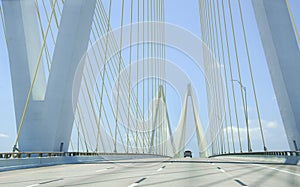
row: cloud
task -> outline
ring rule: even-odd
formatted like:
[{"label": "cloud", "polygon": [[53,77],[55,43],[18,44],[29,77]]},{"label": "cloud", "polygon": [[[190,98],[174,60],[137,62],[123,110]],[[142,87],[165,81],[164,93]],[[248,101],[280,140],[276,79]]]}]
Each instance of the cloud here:
[{"label": "cloud", "polygon": [[[269,150],[287,150],[289,149],[284,129],[282,125],[279,121],[273,120],[265,120],[261,119],[263,130],[265,142],[268,149]],[[262,151],[262,140],[261,133],[259,125],[259,121],[256,119],[252,120],[249,120],[249,131],[252,147],[252,149],[258,151]],[[242,147],[243,147],[243,151],[247,149],[247,130],[244,126],[239,128],[240,135]],[[232,129],[234,138],[234,143],[237,151],[239,149],[238,134],[238,128],[234,125]],[[232,143],[231,134],[231,128],[227,126],[227,131],[229,136],[229,140],[230,144]],[[226,135],[226,129],[225,127],[224,132]],[[232,145],[230,145],[231,147],[232,149]]]},{"label": "cloud", "polygon": [[0,133],[0,138],[8,138],[10,136],[6,135],[8,134]]},{"label": "cloud", "polygon": [[276,128],[278,127],[278,125],[277,121],[263,121],[263,125],[264,124],[266,128],[273,128],[271,129]]}]

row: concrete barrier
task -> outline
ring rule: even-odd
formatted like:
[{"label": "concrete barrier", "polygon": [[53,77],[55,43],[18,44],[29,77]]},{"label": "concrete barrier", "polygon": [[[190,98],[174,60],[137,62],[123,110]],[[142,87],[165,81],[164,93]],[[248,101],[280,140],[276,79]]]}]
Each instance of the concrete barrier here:
[{"label": "concrete barrier", "polygon": [[282,164],[293,165],[300,165],[300,156],[293,156],[275,155],[236,155],[238,156],[230,155],[227,156],[225,155],[221,156],[217,156],[212,158],[222,160],[241,161],[253,162],[266,163]]},{"label": "concrete barrier", "polygon": [[19,158],[12,158],[0,159],[0,172],[3,171],[13,170],[18,169],[22,169],[38,167],[57,165],[64,164],[90,163],[93,162],[116,161],[119,160],[144,159],[147,158],[162,158],[163,156],[156,155],[128,154],[103,154],[105,155],[89,156],[67,156],[45,157],[41,157]]}]

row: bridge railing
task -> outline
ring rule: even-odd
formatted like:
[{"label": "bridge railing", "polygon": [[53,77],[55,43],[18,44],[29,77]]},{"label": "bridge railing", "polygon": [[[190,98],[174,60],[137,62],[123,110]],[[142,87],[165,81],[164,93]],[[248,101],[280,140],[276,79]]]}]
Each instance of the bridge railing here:
[{"label": "bridge railing", "polygon": [[264,152],[246,152],[232,153],[228,153],[213,155],[209,157],[227,156],[300,156],[300,151],[268,151]]},{"label": "bridge railing", "polygon": [[146,154],[128,153],[109,153],[91,152],[8,152],[4,153],[0,153],[0,159],[7,159],[30,158],[34,158],[41,157],[39,158],[46,157],[64,157],[83,156],[96,156],[115,155],[137,155],[156,156],[166,156],[164,155],[150,154]]}]

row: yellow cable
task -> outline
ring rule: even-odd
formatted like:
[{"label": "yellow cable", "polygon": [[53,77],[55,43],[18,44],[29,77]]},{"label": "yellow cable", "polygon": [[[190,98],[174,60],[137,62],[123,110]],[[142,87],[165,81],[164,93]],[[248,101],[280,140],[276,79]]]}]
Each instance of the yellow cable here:
[{"label": "yellow cable", "polygon": [[[227,53],[230,73],[230,77],[232,81],[233,79],[233,74],[231,60],[230,50],[229,45],[229,41],[227,29],[227,24],[225,14],[224,0],[222,0],[222,7],[223,17],[224,27],[226,43]],[[234,108],[236,120],[237,125],[237,127],[239,122],[238,119],[237,111],[236,100],[235,92],[234,88],[233,83],[231,80],[231,85],[233,97],[234,103]],[[235,154],[235,146],[234,144],[233,129],[231,125],[231,129],[232,139],[234,152]],[[241,143],[240,136],[238,136],[239,143],[240,147],[240,151],[242,151],[241,147]]]},{"label": "yellow cable", "polygon": [[[38,9],[38,5],[36,0],[35,3],[37,11],[38,18],[40,27],[40,30],[42,34],[42,38],[44,38],[44,31],[42,27],[42,22],[40,17],[40,13]],[[50,63],[52,63],[48,61],[50,61],[50,55],[48,50],[48,46],[47,43],[45,47],[46,53],[47,64],[48,72],[50,71]]]},{"label": "yellow cable", "polygon": [[[47,9],[44,3],[44,0],[42,0],[42,2],[45,13],[46,18],[49,23],[49,19]],[[51,23],[50,24],[50,32],[53,43],[55,44],[55,39],[53,38],[55,38],[52,30]],[[35,1],[37,8],[38,10],[38,1],[36,0]],[[58,29],[58,24],[57,27]],[[38,16],[40,16],[39,14]],[[41,19],[40,17],[39,19]]]},{"label": "yellow cable", "polygon": [[257,114],[259,122],[261,135],[263,146],[263,147],[265,151],[267,150],[265,142],[264,136],[261,119],[260,112],[258,104],[257,96],[255,87],[255,83],[253,75],[252,67],[250,57],[248,46],[246,33],[244,23],[243,17],[240,0],[238,0],[238,4],[240,13],[240,17],[242,25],[243,35],[246,51],[248,64],[250,73],[251,80],[254,97],[255,101]]},{"label": "yellow cable", "polygon": [[[116,42],[115,38],[112,38],[113,41],[112,42],[114,46],[112,46],[116,48],[114,49],[115,51],[118,47],[116,43]],[[134,91],[133,94],[132,92],[133,96],[131,100],[135,103],[136,100],[133,98],[136,97]],[[114,70],[115,73],[118,74],[115,72],[119,71],[115,69],[118,69],[113,66]],[[123,69],[125,67],[123,62],[123,60],[121,64],[122,66]],[[104,11],[103,8],[103,6],[101,3],[100,5],[102,5],[102,6],[100,6],[101,10]],[[125,71],[125,75],[127,76],[128,79],[128,75]],[[125,91],[127,90],[120,90],[124,92]],[[143,114],[139,113],[140,116]],[[115,60],[117,61],[120,59]],[[102,13],[105,14],[104,12]],[[111,31],[111,28],[110,29]],[[140,110],[139,111],[140,113]]]},{"label": "yellow cable", "polygon": [[217,117],[216,115],[217,121],[217,135],[219,142],[219,153],[222,153],[223,151],[223,145],[224,139],[223,141],[224,133],[223,135],[224,131],[220,131],[221,127],[223,130],[223,124],[221,116],[222,115],[224,111],[222,111],[223,107],[222,108],[222,103],[221,91],[220,91],[222,88],[220,83],[222,79],[221,78],[220,71],[218,65],[220,62],[220,56],[219,39],[218,35],[219,31],[217,25],[216,16],[215,5],[213,0],[212,2],[212,7],[211,7],[213,16],[213,20],[212,27],[214,31],[213,32],[214,48],[216,55],[215,57],[212,61],[215,66],[213,69],[214,70],[214,74],[217,86],[216,85],[217,94],[216,92],[217,98],[216,96],[217,108]]},{"label": "yellow cable", "polygon": [[[233,37],[235,53],[236,63],[237,63],[238,75],[238,81],[240,82],[241,86],[240,84],[240,90],[242,98],[243,107],[245,116],[246,116],[245,104],[245,100],[243,92],[242,84],[241,75],[240,69],[239,60],[237,49],[237,43],[235,33],[235,29],[233,24],[234,24],[233,20],[231,4],[230,1],[232,0],[228,0],[228,5],[230,14],[231,26],[232,33]],[[238,128],[238,135],[240,136],[239,124],[237,124]],[[242,146],[240,141],[240,148],[242,152]],[[231,81],[232,83],[233,85],[233,81]],[[247,119],[246,122],[247,124]]]},{"label": "yellow cable", "polygon": [[142,69],[143,69],[142,78],[143,76],[142,84],[142,88],[143,92],[142,97],[143,102],[142,107],[142,114],[143,112],[142,116],[143,130],[142,142],[143,146],[143,154],[145,150],[145,108],[144,110],[145,104],[145,66],[144,62],[145,56],[145,41],[144,37],[145,33],[144,29],[145,30],[144,26],[145,22],[145,1],[141,1],[143,2],[143,17],[142,15],[143,19],[143,36],[142,34],[143,38],[142,40],[143,44],[142,42],[143,48],[142,55],[143,61],[142,59],[143,64]]},{"label": "yellow cable", "polygon": [[[112,42],[115,48],[114,50],[118,49],[118,47],[115,39],[113,36],[112,40],[114,40]],[[131,93],[133,94],[132,101],[133,102],[135,103],[136,100],[134,98],[136,97],[135,92]],[[100,7],[102,10],[103,14],[105,14],[105,13],[104,9],[102,4],[101,3],[102,6]],[[124,67],[125,69],[125,66],[123,60],[121,64],[123,69]],[[128,72],[125,72],[125,76],[127,76],[126,78],[128,78],[128,74],[126,73]],[[139,113],[140,117],[142,114],[139,109]],[[120,59],[115,60],[117,61]],[[117,71],[118,70],[114,71],[117,72]],[[122,90],[125,91],[127,90]],[[111,28],[110,29],[111,31]]]},{"label": "yellow cable", "polygon": [[[123,136],[120,134],[119,129],[117,130],[119,132],[120,136]],[[108,66],[111,72],[110,66]],[[116,73],[117,70],[114,69],[116,74]],[[123,108],[124,109],[124,105],[122,105]],[[121,65],[124,65],[122,62]],[[123,143],[123,139],[121,139],[122,140],[122,143]],[[99,32],[98,34],[100,38]],[[111,86],[110,80],[109,82]],[[110,104],[112,106],[111,103]],[[125,145],[123,144],[123,146]],[[107,89],[106,92],[107,92]],[[102,8],[102,6],[101,7]],[[113,66],[113,67],[115,67]],[[123,91],[125,91],[123,90]],[[110,102],[110,100],[109,101]],[[97,30],[97,29],[96,30]],[[98,32],[98,31],[97,31]],[[113,42],[114,43],[114,42]],[[122,60],[122,59],[121,59]],[[109,79],[108,79],[109,80]],[[114,115],[115,115],[115,114]],[[122,116],[121,116],[122,117]]]},{"label": "yellow cable", "polygon": [[123,30],[124,14],[124,0],[122,0],[122,8],[121,21],[121,25],[120,42],[119,53],[118,76],[118,83],[117,94],[116,113],[116,117],[115,122],[116,120],[115,127],[114,148],[114,152],[117,152],[117,146],[116,148],[117,138],[118,124],[119,120],[118,122],[119,103],[119,99],[120,85],[120,77],[121,67],[121,63],[122,55],[121,57],[122,52],[122,48],[123,34]]},{"label": "yellow cable", "polygon": [[[97,116],[96,111],[93,104],[93,100],[90,92],[88,89],[87,77],[89,78],[90,82],[92,82],[90,76],[83,76],[83,80],[85,85],[86,85],[88,97],[89,99],[90,104],[91,102],[91,107],[94,118],[97,122]],[[91,124],[93,131],[96,141],[96,151],[98,147],[98,140],[100,130],[98,125],[97,127],[98,129],[98,133],[96,136],[95,131],[93,124],[92,126]],[[90,60],[89,57],[89,55],[87,55],[88,60]]]},{"label": "yellow cable", "polygon": [[[225,82],[225,89],[227,102],[228,110],[229,119],[231,128],[232,128],[232,123],[231,110],[229,97],[228,84],[227,71],[225,57],[224,49],[223,36],[224,35],[220,34],[221,44],[222,55],[223,67]],[[217,2],[218,18],[219,25],[220,31],[220,33],[223,33],[221,25],[220,13],[219,2]],[[230,147],[228,131],[226,115],[225,113],[226,132],[227,136],[228,147],[228,151],[230,154]],[[226,112],[226,106],[224,103],[224,109]],[[233,134],[232,137],[233,138]],[[232,140],[233,143],[233,139]]]},{"label": "yellow cable", "polygon": [[[219,110],[223,110],[221,114],[225,113],[224,114],[224,123],[221,121],[221,129],[222,127],[221,136],[221,141],[222,146],[221,153],[223,154],[226,149],[224,138],[224,124],[225,123],[226,128],[225,131],[227,136],[227,140],[228,148],[227,146],[228,151],[230,149],[229,144],[228,134],[227,123],[227,113],[226,109],[225,102],[224,90],[222,86],[223,85],[223,81],[222,76],[221,69],[217,68],[218,72],[216,73],[219,75],[217,75],[220,82],[218,83],[220,84],[219,86],[221,90],[221,94],[219,96],[221,100],[222,100],[220,105],[222,105],[221,109]],[[218,52],[218,61],[221,67],[221,55],[223,58],[223,63],[224,61],[224,55],[223,44],[220,45],[222,45],[222,49],[220,49],[219,36],[221,41],[222,41],[222,34],[220,21],[219,6],[219,2],[215,2],[217,3],[217,11],[216,10],[216,5],[214,4],[213,3],[214,11],[215,26],[216,28],[217,40],[216,40]],[[225,84],[227,84],[227,77],[225,80]],[[218,17],[218,21],[217,19]],[[222,55],[221,53],[222,51]]]},{"label": "yellow cable", "polygon": [[[83,126],[82,119],[81,115],[78,115],[78,116],[80,119],[81,129],[84,140],[85,145],[86,149],[87,153],[88,152],[88,148],[87,141],[88,140],[90,145],[91,145],[90,140],[88,135],[88,138],[86,138],[85,133],[84,127],[86,126]],[[82,114],[82,111],[81,111],[77,114]],[[81,110],[80,106],[79,108],[78,106],[78,110]],[[83,145],[82,146],[83,148]]]},{"label": "yellow cable", "polygon": [[[56,11],[54,11],[54,16],[56,27],[59,28],[59,25],[58,20],[56,15]],[[51,5],[52,6],[53,6],[52,1],[50,1]],[[44,0],[42,0],[43,2],[44,4]]]},{"label": "yellow cable", "polygon": [[138,118],[139,102],[139,97],[138,99],[139,93],[138,81],[139,71],[139,62],[138,64],[139,56],[139,24],[140,14],[140,10],[139,8],[140,4],[139,2],[141,1],[138,1],[138,21],[137,38],[137,51],[136,56],[137,54],[136,59],[137,63],[136,82],[137,80],[136,91],[137,89],[136,98],[136,136],[135,140],[136,146],[136,152],[137,154],[139,150],[138,149],[138,132],[141,132],[137,130],[140,128],[138,126],[139,121]]},{"label": "yellow cable", "polygon": [[[113,43],[117,49],[116,43],[115,45],[115,40],[113,40]],[[113,65],[113,67],[114,68],[116,75],[117,73],[117,71]],[[111,72],[110,66],[108,66],[110,70]],[[124,110],[124,105],[122,105],[122,106]],[[123,63],[120,65],[125,65]],[[110,86],[111,84],[109,80]],[[102,6],[101,7],[102,9]],[[99,37],[100,37],[100,36],[99,35]],[[113,39],[114,39],[114,38],[113,37]],[[106,90],[106,92],[107,92],[107,91]],[[110,101],[110,100],[109,99],[109,101]],[[110,104],[111,106],[111,103]],[[121,117],[122,117],[122,116],[121,115]]]},{"label": "yellow cable", "polygon": [[103,100],[102,102],[103,98],[104,81],[106,70],[107,53],[108,47],[108,40],[109,34],[108,34],[110,26],[111,11],[112,7],[112,0],[110,0],[109,9],[107,25],[106,35],[107,33],[105,44],[105,53],[103,70],[102,83],[101,93],[100,100],[101,103],[99,111],[99,120],[100,120],[102,116]]},{"label": "yellow cable", "polygon": [[[212,108],[213,124],[212,122],[213,128],[214,137],[213,135],[213,141],[215,141],[215,151],[218,151],[219,149],[219,144],[217,130],[218,129],[217,125],[217,121],[218,119],[214,116],[217,116],[218,106],[217,100],[218,98],[217,93],[218,93],[217,89],[215,73],[214,68],[215,70],[214,65],[216,63],[209,63],[209,71],[211,78],[212,88],[213,103]],[[214,39],[214,33],[213,26],[211,2],[209,2],[208,5],[208,12],[209,30],[208,36],[209,42],[209,44],[213,53],[210,55],[209,56],[209,62],[214,62],[214,55],[216,51],[213,43]],[[217,152],[214,153],[217,154]]]},{"label": "yellow cable", "polygon": [[127,119],[128,117],[127,125],[128,125],[126,133],[127,133],[127,148],[126,152],[128,153],[129,136],[130,121],[130,104],[131,88],[131,74],[132,58],[132,26],[133,10],[133,0],[131,0],[130,17],[130,45],[129,50],[130,48],[129,57],[129,70],[128,87],[128,106],[127,110],[128,114]]},{"label": "yellow cable", "polygon": [[300,44],[300,38],[298,30],[295,22],[293,14],[291,10],[290,5],[288,0],[286,0],[286,2],[288,9],[289,14],[293,25],[296,36],[299,44]]}]

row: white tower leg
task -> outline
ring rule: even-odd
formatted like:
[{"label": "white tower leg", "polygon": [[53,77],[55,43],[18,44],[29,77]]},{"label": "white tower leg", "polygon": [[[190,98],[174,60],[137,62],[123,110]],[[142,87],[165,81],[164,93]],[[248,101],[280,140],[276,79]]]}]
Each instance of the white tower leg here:
[{"label": "white tower leg", "polygon": [[[82,56],[87,49],[90,33],[96,2],[96,0],[65,0],[57,39],[50,73],[46,93],[45,92],[46,87],[44,73],[41,66],[35,84],[36,91],[33,91],[31,100],[29,104],[25,119],[19,140],[19,149],[22,151],[61,151],[67,151],[71,134],[74,119],[72,105],[72,84],[76,68]],[[41,43],[39,40],[38,23],[36,19],[34,0],[28,0],[24,1],[20,0],[3,0],[2,2],[5,22],[6,34],[12,79],[12,83],[14,96],[15,110],[17,126],[19,125],[24,108],[32,77],[40,50]]]},{"label": "white tower leg", "polygon": [[252,2],[258,26],[264,49],[276,96],[290,147],[293,151],[297,145],[300,146],[300,84],[298,83],[300,79],[300,54],[292,24],[285,0],[252,0]]}]

